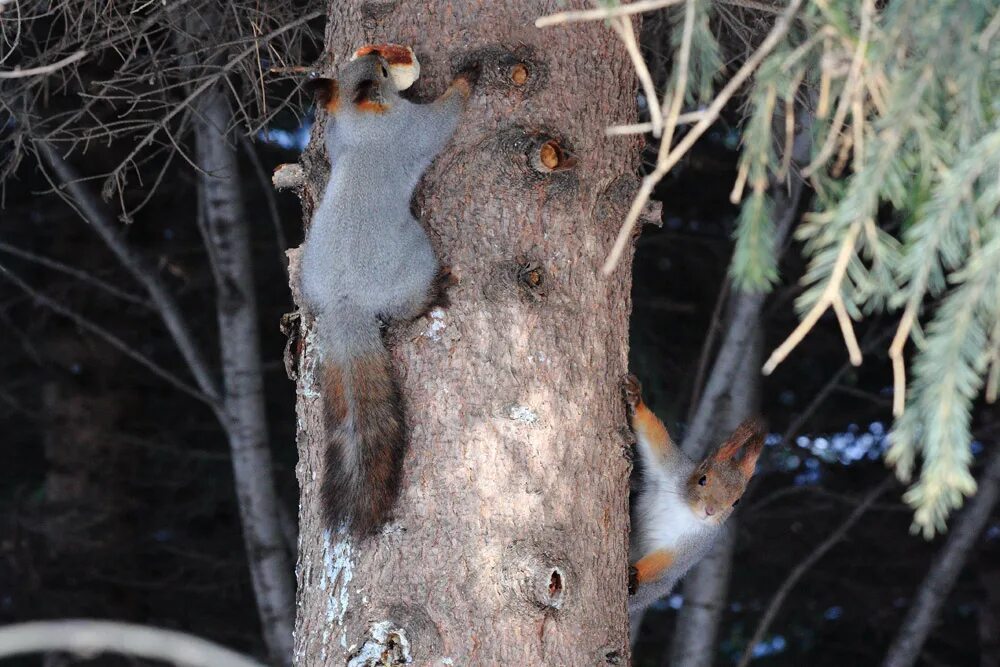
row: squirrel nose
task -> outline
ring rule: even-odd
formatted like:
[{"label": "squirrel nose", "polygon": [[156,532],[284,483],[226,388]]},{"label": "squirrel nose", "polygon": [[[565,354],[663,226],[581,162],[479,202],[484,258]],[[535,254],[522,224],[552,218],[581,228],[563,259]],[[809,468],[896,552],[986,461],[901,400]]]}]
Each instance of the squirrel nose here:
[{"label": "squirrel nose", "polygon": [[708,504],[705,508],[706,516],[710,516],[714,515],[715,511],[714,507]]}]

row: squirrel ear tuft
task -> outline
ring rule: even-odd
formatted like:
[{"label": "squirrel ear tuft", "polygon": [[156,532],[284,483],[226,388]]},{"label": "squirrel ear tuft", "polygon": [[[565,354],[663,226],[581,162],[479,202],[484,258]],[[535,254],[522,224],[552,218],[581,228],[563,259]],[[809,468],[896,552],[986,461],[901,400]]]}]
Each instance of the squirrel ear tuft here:
[{"label": "squirrel ear tuft", "polygon": [[318,77],[306,81],[304,85],[305,90],[313,95],[317,105],[323,108],[329,112],[334,112],[339,104],[339,87],[336,79]]},{"label": "squirrel ear tuft", "polygon": [[739,425],[726,442],[720,446],[715,455],[716,460],[721,461],[738,459],[739,467],[748,478],[753,474],[757,460],[763,449],[766,433],[766,428],[763,422],[757,417],[747,419]]}]

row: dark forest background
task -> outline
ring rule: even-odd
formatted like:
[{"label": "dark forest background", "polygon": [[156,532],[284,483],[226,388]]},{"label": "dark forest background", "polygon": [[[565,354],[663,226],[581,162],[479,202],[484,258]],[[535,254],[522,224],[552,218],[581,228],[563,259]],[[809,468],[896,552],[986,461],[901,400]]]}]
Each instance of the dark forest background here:
[{"label": "dark forest background", "polygon": [[[62,306],[118,336],[144,355],[171,369],[182,363],[172,341],[140,290],[93,229],[58,195],[37,160],[22,160],[6,180],[0,217],[0,262],[33,290],[0,277],[0,623],[64,617],[114,618],[185,630],[253,655],[265,656],[239,523],[229,446],[211,410],[165,382],[50,304]],[[871,490],[891,475],[881,460],[891,419],[891,369],[883,354],[868,354],[861,368],[850,367],[835,320],[829,314],[775,373],[761,381],[760,410],[770,424],[769,444],[749,494],[742,500],[731,587],[718,642],[716,664],[735,664],[772,597],[788,575],[837,529]],[[737,170],[742,115],[739,101],[656,190],[662,226],[646,226],[635,250],[630,366],[644,383],[648,401],[679,440],[704,377],[704,357],[724,323],[735,208],[728,199]],[[947,534],[928,541],[909,533],[913,510],[901,501],[902,486],[892,482],[835,546],[803,574],[755,651],[754,665],[879,665]],[[299,206],[293,194],[273,193],[268,178],[274,166],[296,161],[311,120],[308,100],[297,98],[237,150],[252,243],[270,439],[289,552],[295,550],[295,413],[293,384],[286,378],[280,317],[292,308],[283,253],[303,240]],[[150,261],[173,292],[206,350],[218,350],[213,281],[198,228],[198,178],[179,161],[124,230],[126,239]],[[920,664],[1000,666],[1000,517],[994,508],[992,520],[974,545],[921,656]],[[762,322],[765,350],[772,350],[798,322],[792,307],[804,266],[794,242],[782,249],[781,284],[768,299]],[[680,589],[649,613],[636,653],[636,665],[661,665],[683,597]],[[95,143],[67,158],[85,175],[111,170],[126,147]],[[984,448],[995,446],[1000,414],[980,404],[975,413],[977,477]],[[870,318],[857,329],[860,342],[882,350],[896,323]],[[656,51],[664,38],[652,25],[644,34],[645,47]],[[103,657],[73,664],[137,664],[125,658]],[[64,90],[47,102],[53,109],[71,102]],[[9,664],[43,664],[38,657]],[[0,118],[0,136],[12,129]],[[70,664],[47,658],[45,665]]]}]

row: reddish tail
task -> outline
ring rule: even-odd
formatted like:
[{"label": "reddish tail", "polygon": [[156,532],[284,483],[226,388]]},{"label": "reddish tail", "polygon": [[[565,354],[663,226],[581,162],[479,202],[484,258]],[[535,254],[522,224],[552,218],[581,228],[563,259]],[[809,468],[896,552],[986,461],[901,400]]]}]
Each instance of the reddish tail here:
[{"label": "reddish tail", "polygon": [[325,419],[329,441],[321,490],[321,498],[328,525],[335,528],[345,519],[356,534],[369,534],[387,520],[399,491],[402,464],[406,446],[400,393],[392,371],[389,355],[379,339],[363,353],[343,359],[325,359],[320,369],[322,381]]}]

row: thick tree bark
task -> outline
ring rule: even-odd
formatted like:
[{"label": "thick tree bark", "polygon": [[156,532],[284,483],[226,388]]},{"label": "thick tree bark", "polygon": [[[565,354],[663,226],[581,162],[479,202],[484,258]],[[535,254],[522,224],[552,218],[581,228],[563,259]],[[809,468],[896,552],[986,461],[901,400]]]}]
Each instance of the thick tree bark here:
[{"label": "thick tree bark", "polygon": [[201,186],[204,197],[205,241],[217,286],[217,309],[224,389],[224,409],[246,551],[264,637],[274,664],[285,665],[291,662],[294,596],[291,564],[282,533],[269,444],[258,333],[258,320],[249,231],[244,211],[235,144],[226,136],[232,113],[220,88],[211,88],[196,103],[197,164],[202,171]]},{"label": "thick tree bark", "polygon": [[1000,448],[994,448],[978,483],[977,493],[971,498],[950,529],[946,542],[937,555],[927,575],[921,584],[904,621],[887,653],[883,667],[910,667],[916,663],[922,648],[975,543],[991,516],[1000,498]]},{"label": "thick tree bark", "polygon": [[[299,666],[384,664],[376,660],[408,658],[421,665],[470,664],[551,665],[624,664],[628,655],[626,602],[628,461],[625,422],[619,383],[626,371],[630,268],[627,260],[609,280],[597,272],[635,190],[636,143],[603,137],[605,123],[634,117],[634,78],[626,53],[605,26],[592,24],[541,32],[531,26],[536,17],[563,7],[561,2],[460,3],[371,3],[358,1],[330,3],[327,43],[338,66],[354,48],[369,42],[394,41],[414,45],[424,72],[416,87],[425,96],[442,91],[451,67],[478,57],[483,73],[454,139],[423,180],[414,208],[441,258],[459,281],[450,291],[451,305],[415,322],[394,327],[389,339],[405,398],[410,446],[394,520],[379,535],[359,541],[325,529],[317,503],[325,446],[308,336],[299,368],[300,542],[295,659]],[[307,182],[302,195],[307,220],[323,186],[324,161],[317,143],[304,159]],[[296,288],[297,256],[292,253],[292,285]],[[554,156],[560,163],[554,172],[544,165]]]}]

